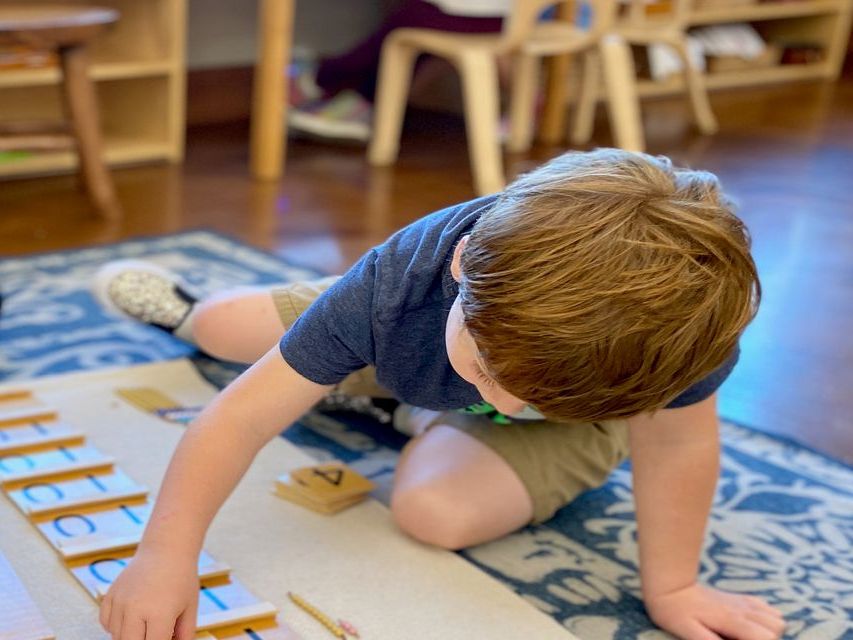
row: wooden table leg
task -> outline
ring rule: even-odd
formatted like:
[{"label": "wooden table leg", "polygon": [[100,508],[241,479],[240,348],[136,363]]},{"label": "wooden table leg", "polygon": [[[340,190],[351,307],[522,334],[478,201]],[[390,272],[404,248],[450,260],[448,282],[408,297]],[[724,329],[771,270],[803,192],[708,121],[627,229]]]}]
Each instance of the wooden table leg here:
[{"label": "wooden table leg", "polygon": [[[567,81],[571,60],[571,55],[565,55],[549,57],[546,62],[546,81],[544,105],[538,135],[539,140],[545,144],[552,145],[560,143],[564,139],[566,132]],[[575,0],[565,0],[557,6],[557,19],[572,22],[575,18]]]},{"label": "wooden table leg", "polygon": [[264,180],[277,180],[283,174],[286,142],[287,92],[286,75],[291,55],[294,7],[294,0],[261,0],[258,27],[258,50],[254,81],[251,132],[251,171],[254,178]]},{"label": "wooden table leg", "polygon": [[617,34],[610,34],[603,37],[600,46],[605,85],[607,89],[609,114],[616,147],[631,151],[645,151],[645,142],[637,90],[636,75],[633,58],[629,44]]},{"label": "wooden table leg", "polygon": [[103,145],[100,126],[98,105],[94,88],[88,74],[88,54],[84,45],[61,48],[59,52],[63,74],[63,81],[62,85],[66,108],[77,145],[79,157],[79,170],[87,191],[102,217],[109,219],[119,219],[122,214],[115,192],[111,175],[105,163]]}]

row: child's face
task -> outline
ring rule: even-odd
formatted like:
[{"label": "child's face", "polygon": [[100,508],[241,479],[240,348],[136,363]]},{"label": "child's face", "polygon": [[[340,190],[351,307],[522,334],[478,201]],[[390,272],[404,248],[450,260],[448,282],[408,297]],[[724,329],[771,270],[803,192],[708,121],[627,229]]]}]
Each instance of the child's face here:
[{"label": "child's face", "polygon": [[[505,415],[512,415],[520,412],[526,407],[526,403],[500,387],[487,373],[474,340],[465,326],[460,300],[457,296],[449,313],[446,325],[445,338],[446,348],[450,362],[454,369],[462,378],[476,387],[483,399]],[[458,283],[461,278],[461,254],[469,236],[464,236],[455,248],[451,263],[451,274]]]},{"label": "child's face", "polygon": [[451,364],[457,373],[464,379],[475,386],[484,400],[492,405],[503,414],[512,415],[525,409],[526,403],[500,387],[485,371],[475,343],[464,324],[459,298],[457,297],[449,313],[446,325],[445,339],[448,356]]}]

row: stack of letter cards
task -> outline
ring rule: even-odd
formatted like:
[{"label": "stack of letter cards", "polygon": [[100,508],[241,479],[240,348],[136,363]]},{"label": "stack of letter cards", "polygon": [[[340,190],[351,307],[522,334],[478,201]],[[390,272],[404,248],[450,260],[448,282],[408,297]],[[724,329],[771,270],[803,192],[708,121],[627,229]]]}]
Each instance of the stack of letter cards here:
[{"label": "stack of letter cards", "polygon": [[[62,421],[57,410],[42,403],[28,391],[14,391],[0,394],[0,484],[8,497],[55,550],[67,569],[96,601],[102,599],[112,583],[132,559],[151,511],[147,488],[138,484],[115,466],[113,458],[86,444],[84,434]],[[277,607],[260,600],[231,575],[230,568],[203,551],[197,561],[200,588],[197,630],[210,638],[250,637],[254,640],[294,640],[298,636],[276,621]],[[15,618],[0,611],[0,639],[7,640],[47,639],[53,636],[22,588],[12,589],[14,574],[0,557],[0,581],[3,607],[14,601]]]},{"label": "stack of letter cards", "polygon": [[312,466],[297,468],[287,474],[279,476],[275,484],[275,493],[280,497],[319,513],[333,514],[364,501],[375,487],[374,483],[339,461]]},{"label": "stack of letter cards", "polygon": [[[197,640],[340,640],[357,638],[364,640],[520,640],[574,640],[574,636],[554,619],[457,554],[422,544],[400,532],[388,508],[366,495],[372,484],[342,464],[322,465],[284,438],[273,438],[258,454],[209,527],[198,562],[199,600]],[[109,640],[98,621],[98,603],[132,560],[173,453],[185,431],[182,422],[162,410],[207,406],[217,392],[186,359],[118,368],[53,376],[28,381],[28,394],[0,385],[0,552],[17,575],[16,587],[0,576],[0,640],[74,640]],[[134,389],[132,403],[115,394],[117,389]],[[549,571],[553,560],[546,558],[529,566]],[[212,460],[205,468],[212,478],[221,470]],[[283,471],[291,471],[274,493],[271,489]],[[329,437],[353,435],[330,430]],[[208,488],[200,482],[199,495]]]}]

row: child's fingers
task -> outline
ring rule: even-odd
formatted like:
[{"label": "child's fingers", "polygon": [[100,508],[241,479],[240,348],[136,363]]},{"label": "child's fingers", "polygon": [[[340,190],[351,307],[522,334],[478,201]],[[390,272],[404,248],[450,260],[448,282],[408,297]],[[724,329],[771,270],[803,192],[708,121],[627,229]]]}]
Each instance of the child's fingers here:
[{"label": "child's fingers", "polygon": [[763,612],[753,611],[745,614],[745,617],[749,620],[765,627],[777,635],[777,637],[781,635],[786,625],[784,620],[778,617]]},{"label": "child's fingers", "polygon": [[182,613],[178,619],[175,628],[175,640],[194,640],[197,617],[197,601]]},{"label": "child's fingers", "polygon": [[144,640],[171,640],[173,637],[173,632],[175,628],[175,620],[170,616],[159,616],[147,619],[147,627]]},{"label": "child's fingers", "polygon": [[691,619],[683,626],[683,630],[679,630],[678,635],[684,639],[682,640],[722,640],[722,638],[716,633],[697,620]]},{"label": "child's fingers", "polygon": [[112,636],[112,640],[120,640],[121,636],[121,629],[123,621],[123,614],[122,607],[118,606],[117,607],[115,601],[111,608],[108,626],[108,630]]},{"label": "child's fingers", "polygon": [[112,596],[108,593],[101,602],[99,613],[99,621],[103,629],[109,631],[109,626],[110,614],[112,606]]},{"label": "child's fingers", "polygon": [[783,614],[776,608],[772,606],[763,599],[755,596],[748,596],[747,600],[752,607],[780,619],[783,619]]},{"label": "child's fingers", "polygon": [[727,637],[738,640],[776,640],[780,637],[778,633],[766,627],[762,624],[743,618],[732,616],[716,626],[716,630]]}]

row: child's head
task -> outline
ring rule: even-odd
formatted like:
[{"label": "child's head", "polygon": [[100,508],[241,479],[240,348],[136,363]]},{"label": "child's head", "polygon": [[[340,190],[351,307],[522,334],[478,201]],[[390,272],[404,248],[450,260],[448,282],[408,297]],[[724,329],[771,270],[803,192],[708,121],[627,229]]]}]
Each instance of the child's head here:
[{"label": "child's head", "polygon": [[515,180],[479,220],[455,256],[454,271],[460,282],[460,294],[448,324],[448,346],[454,368],[500,404],[515,409],[512,400],[521,398],[552,419],[586,420],[625,417],[664,407],[675,396],[723,364],[735,349],[739,336],[757,311],[760,287],[746,229],[720,191],[718,179],[710,173],[673,168],[666,158],[603,148],[589,153],[568,153]]}]

